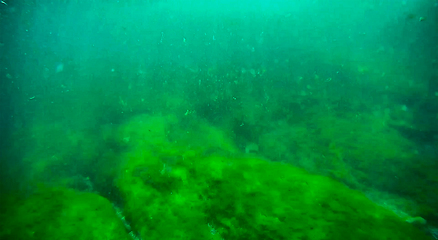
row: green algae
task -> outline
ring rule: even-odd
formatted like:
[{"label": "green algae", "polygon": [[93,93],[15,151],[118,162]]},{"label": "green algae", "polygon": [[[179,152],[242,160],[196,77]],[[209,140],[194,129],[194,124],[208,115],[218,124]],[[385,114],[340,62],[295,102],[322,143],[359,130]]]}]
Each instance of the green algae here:
[{"label": "green algae", "polygon": [[[422,231],[390,211],[378,206],[358,191],[350,189],[339,182],[327,177],[310,174],[304,170],[285,163],[274,162],[249,154],[240,154],[226,133],[189,115],[184,119],[177,118],[173,115],[138,115],[106,134],[105,140],[119,146],[119,150],[105,154],[115,169],[109,170],[100,168],[96,170],[96,180],[101,175],[109,175],[104,179],[113,179],[121,201],[124,213],[133,230],[144,239],[291,239],[311,240],[334,239],[429,239]],[[92,193],[83,193],[63,189],[44,189],[27,199],[10,203],[8,208],[2,210],[2,220],[3,226],[0,237],[7,239],[124,239],[129,238],[107,199]],[[331,146],[334,155],[342,156],[343,152],[338,153],[337,144]]]},{"label": "green algae", "polygon": [[142,235],[150,239],[158,239],[161,235],[168,239],[197,239],[195,235],[203,239],[217,235],[224,239],[401,239],[427,239],[424,234],[389,211],[374,204],[359,192],[349,189],[342,184],[325,177],[311,175],[300,169],[280,163],[270,163],[264,160],[255,158],[237,158],[233,159],[217,156],[181,160],[170,172],[159,171],[163,164],[159,159],[149,156],[141,165],[139,160],[121,176],[118,183],[126,201],[126,212]]},{"label": "green algae", "polygon": [[106,199],[94,193],[84,193],[62,188],[42,188],[31,196],[25,199],[6,199],[2,202],[8,209],[2,209],[0,217],[0,239],[42,239],[61,239],[94,240],[129,239],[122,222],[117,217],[110,202]]},{"label": "green algae", "polygon": [[[340,239],[429,239],[425,234],[390,211],[378,206],[359,192],[348,188],[342,184],[328,177],[313,175],[291,165],[238,154],[224,154],[230,146],[225,143],[221,144],[216,135],[211,136],[218,144],[212,148],[216,151],[203,150],[197,147],[183,146],[176,141],[165,141],[172,124],[164,118],[153,125],[146,116],[143,120],[147,128],[136,125],[134,134],[142,136],[135,143],[131,137],[128,149],[120,158],[124,164],[116,181],[124,203],[124,210],[134,229],[138,231],[143,238],[152,239],[301,239],[305,240]],[[207,131],[204,127],[193,130],[189,135],[192,140],[197,136],[205,142],[213,131]],[[146,137],[142,134],[152,134],[153,129],[159,129],[163,137],[153,138]],[[129,127],[123,125],[121,132],[126,134]],[[158,145],[153,141],[158,141],[160,148],[152,147]]]}]

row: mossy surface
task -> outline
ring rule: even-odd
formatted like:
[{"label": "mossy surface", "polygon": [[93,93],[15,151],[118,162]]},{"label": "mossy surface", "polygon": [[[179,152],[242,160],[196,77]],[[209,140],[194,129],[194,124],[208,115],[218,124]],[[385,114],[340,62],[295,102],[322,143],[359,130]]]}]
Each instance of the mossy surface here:
[{"label": "mossy surface", "polygon": [[[134,233],[145,239],[290,239],[307,240],[354,239],[429,239],[422,231],[390,211],[378,206],[358,191],[352,190],[329,177],[314,175],[287,163],[270,161],[251,154],[240,153],[227,133],[189,114],[183,118],[178,118],[171,114],[148,115],[144,114],[132,118],[107,134],[105,140],[118,148],[112,152],[108,151],[99,159],[106,168],[97,168],[103,176],[109,168],[113,168],[105,179],[114,179],[115,186],[107,187],[115,191],[106,195],[110,200],[92,193],[83,193],[63,188],[40,189],[30,197],[16,201],[5,202],[0,209],[2,228],[0,232],[0,239],[129,239],[109,200],[122,204],[124,214]],[[59,182],[57,186],[77,186],[71,183],[84,178],[76,175]],[[336,144],[330,144],[334,156],[343,156]],[[96,181],[100,190],[105,189],[102,182]]]},{"label": "mossy surface", "polygon": [[[126,201],[126,211],[143,237],[150,239],[158,239],[163,236],[167,239],[208,239],[219,235],[218,239],[386,239],[427,239],[421,232],[399,218],[393,213],[374,204],[362,194],[328,178],[309,174],[304,171],[285,164],[268,162],[264,160],[253,158],[238,158],[232,159],[219,156],[187,159],[176,162],[170,172],[157,157],[138,155],[139,159],[135,159],[119,180],[119,184]],[[144,163],[138,160],[144,157]]]},{"label": "mossy surface", "polygon": [[[234,154],[224,154],[230,146],[217,142],[213,152],[197,148],[183,147],[176,141],[167,141],[167,135],[163,134],[157,138],[146,138],[130,139],[128,150],[122,157],[124,164],[116,183],[124,200],[126,215],[142,238],[149,239],[300,239],[304,240],[335,239],[429,239],[423,233],[391,212],[373,203],[361,193],[350,189],[342,184],[327,177],[312,175],[303,170],[284,163],[273,162],[255,157],[241,156]],[[154,133],[155,125],[164,134],[173,124],[163,118],[160,124],[149,124],[156,120],[144,118],[146,129],[137,124],[135,135]],[[213,132],[200,128],[190,133],[190,138],[195,139],[197,135],[206,142],[205,133]],[[128,126],[122,126],[121,136],[129,135]],[[152,147],[158,145],[153,142],[158,140],[160,148]]]},{"label": "mossy surface", "polygon": [[129,239],[122,223],[117,217],[109,201],[101,196],[91,193],[82,193],[66,189],[49,189],[45,188],[25,199],[4,199],[4,203],[8,208],[2,208],[0,219],[0,239],[36,239],[47,240],[51,239],[62,240],[72,239],[77,240],[86,240]]}]

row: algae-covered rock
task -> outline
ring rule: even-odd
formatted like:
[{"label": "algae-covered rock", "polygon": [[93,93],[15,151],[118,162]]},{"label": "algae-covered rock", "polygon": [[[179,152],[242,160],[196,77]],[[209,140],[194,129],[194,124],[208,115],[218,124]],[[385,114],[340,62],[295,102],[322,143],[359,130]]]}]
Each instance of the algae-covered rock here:
[{"label": "algae-covered rock", "polygon": [[429,239],[425,234],[390,211],[376,205],[359,192],[350,189],[338,182],[326,177],[313,175],[287,164],[275,163],[256,158],[233,158],[211,155],[207,157],[195,156],[187,156],[178,158],[170,164],[161,155],[150,154],[146,151],[137,150],[126,155],[126,165],[117,182],[125,202],[125,212],[142,238],[153,239],[300,239],[304,240],[347,239]]},{"label": "algae-covered rock", "polygon": [[[180,122],[169,121],[168,118],[143,116],[143,118],[128,122],[120,128],[120,139],[126,139],[126,151],[119,156],[122,166],[116,181],[124,206],[124,212],[132,227],[144,239],[286,239],[313,240],[340,239],[429,239],[424,233],[390,211],[375,204],[361,193],[353,190],[330,178],[310,174],[303,170],[287,164],[236,154],[233,146],[224,134],[220,134],[206,124],[198,124],[189,131],[181,131]],[[204,144],[192,144],[198,142]]]},{"label": "algae-covered rock", "polygon": [[122,223],[118,218],[109,201],[101,196],[91,193],[82,193],[71,190],[63,189],[42,189],[28,198],[12,201],[2,202],[3,206],[0,217],[0,239],[12,239],[16,240],[25,239],[58,240],[67,239],[82,240],[89,239],[91,240],[130,239]]}]

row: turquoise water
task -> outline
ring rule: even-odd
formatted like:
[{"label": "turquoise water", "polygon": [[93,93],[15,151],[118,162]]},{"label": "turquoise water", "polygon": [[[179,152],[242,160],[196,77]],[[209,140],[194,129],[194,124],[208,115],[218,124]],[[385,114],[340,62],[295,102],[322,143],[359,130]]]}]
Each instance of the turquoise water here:
[{"label": "turquoise water", "polygon": [[[164,238],[169,239],[389,239],[438,238],[437,192],[438,120],[437,1],[238,1],[158,1],[5,1],[0,4],[0,82],[1,178],[2,203],[0,221],[7,224],[0,231],[0,238],[9,239],[39,238],[130,239]],[[295,175],[315,184],[303,189]],[[302,207],[302,212],[292,212],[298,205]],[[318,198],[313,192],[321,192],[324,197]],[[287,186],[296,186],[291,193]],[[39,207],[44,202],[48,209]]]}]

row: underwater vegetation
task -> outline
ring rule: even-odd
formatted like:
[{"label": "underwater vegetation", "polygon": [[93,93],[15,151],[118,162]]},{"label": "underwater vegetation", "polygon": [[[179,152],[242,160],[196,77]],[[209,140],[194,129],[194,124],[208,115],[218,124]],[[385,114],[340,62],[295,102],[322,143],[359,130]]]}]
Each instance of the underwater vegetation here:
[{"label": "underwater vegetation", "polygon": [[[89,159],[88,166],[95,168],[89,177],[96,186],[79,190],[71,184],[71,177],[59,175],[58,187],[40,186],[28,197],[2,199],[0,239],[222,239],[293,239],[312,240],[335,239],[430,239],[423,231],[390,211],[372,202],[364,194],[328,177],[315,175],[286,163],[270,161],[254,154],[240,153],[227,134],[203,120],[178,118],[172,114],[142,114],[131,118],[119,125],[102,132],[107,143],[117,147],[112,154],[99,155],[106,158],[105,163]],[[104,186],[103,178],[113,183],[114,187],[110,195]],[[121,205],[123,215],[117,215],[110,201]],[[68,144],[78,145],[78,138]],[[88,150],[93,157],[96,151]],[[44,171],[40,165],[38,171]],[[129,222],[129,229],[124,222]]]},{"label": "underwater vegetation", "polygon": [[94,193],[80,192],[71,189],[63,188],[47,188],[43,187],[34,194],[26,199],[18,198],[12,198],[2,199],[0,239],[125,239],[127,240],[131,238],[126,234],[122,223],[115,213],[110,201]]}]

